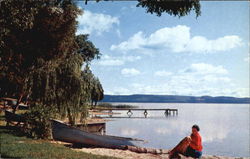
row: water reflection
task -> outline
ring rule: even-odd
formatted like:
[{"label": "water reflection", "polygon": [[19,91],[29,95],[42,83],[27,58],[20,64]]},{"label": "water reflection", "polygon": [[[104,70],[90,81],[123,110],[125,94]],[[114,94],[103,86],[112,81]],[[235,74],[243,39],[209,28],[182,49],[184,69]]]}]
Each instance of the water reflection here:
[{"label": "water reflection", "polygon": [[131,136],[132,137],[138,134],[139,132],[139,130],[128,128],[122,128],[121,131],[120,131],[123,136]]},{"label": "water reflection", "polygon": [[214,141],[221,142],[225,139],[226,139],[229,133],[230,130],[231,129],[224,124],[220,123],[207,123],[209,124],[203,125],[203,142],[212,142]]},{"label": "water reflection", "polygon": [[164,128],[158,127],[160,128],[156,128],[154,131],[158,134],[164,135],[168,134],[172,134],[172,131],[166,128]]},{"label": "water reflection", "polygon": [[123,112],[111,121],[107,123],[107,134],[138,138],[148,141],[148,143],[142,146],[158,148],[169,149],[176,145],[183,137],[190,135],[192,125],[197,124],[200,126],[201,130],[200,132],[202,136],[205,154],[218,155],[222,155],[238,157],[249,157],[249,105],[234,105],[222,104],[218,105],[214,104],[173,104],[151,103],[134,103],[131,105],[136,105],[142,108],[178,108],[179,111],[178,116],[167,116],[167,118],[157,112],[150,112],[147,118],[144,117],[143,113],[134,112],[133,117],[128,118],[126,112]]}]

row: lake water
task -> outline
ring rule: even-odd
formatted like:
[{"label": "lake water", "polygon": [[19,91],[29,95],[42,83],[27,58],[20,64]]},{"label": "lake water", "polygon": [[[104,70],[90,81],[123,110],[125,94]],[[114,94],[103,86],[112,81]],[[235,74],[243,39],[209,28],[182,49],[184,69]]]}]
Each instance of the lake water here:
[{"label": "lake water", "polygon": [[[171,149],[182,139],[186,136],[190,135],[192,125],[197,124],[200,126],[200,132],[203,142],[203,154],[238,157],[250,157],[249,135],[249,110],[250,112],[249,104],[194,104],[172,103],[113,103],[114,105],[119,104],[127,104],[137,106],[140,108],[178,108],[178,116],[165,116],[163,111],[149,111],[148,118],[144,118],[143,111],[137,112],[133,112],[132,118],[114,118],[106,124],[106,134],[137,138],[143,139],[149,142],[142,146],[149,147],[167,149]],[[127,117],[126,111],[119,115],[115,115],[115,117]]]}]

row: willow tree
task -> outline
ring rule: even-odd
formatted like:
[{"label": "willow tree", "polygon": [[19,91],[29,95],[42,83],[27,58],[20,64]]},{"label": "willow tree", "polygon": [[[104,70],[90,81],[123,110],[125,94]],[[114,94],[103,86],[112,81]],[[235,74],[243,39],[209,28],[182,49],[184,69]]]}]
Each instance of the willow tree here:
[{"label": "willow tree", "polygon": [[89,84],[84,81],[82,77],[81,68],[84,62],[87,63],[93,59],[99,57],[99,51],[88,39],[88,35],[75,35],[77,24],[76,18],[81,12],[73,2],[69,0],[28,0],[24,1],[14,0],[5,0],[0,2],[0,69],[1,74],[0,79],[0,90],[2,95],[15,95],[21,102],[22,96],[29,95],[31,103],[31,110],[27,115],[31,122],[37,121],[34,128],[38,133],[44,130],[39,137],[46,137],[46,129],[48,126],[48,119],[56,115],[60,117],[68,117],[70,124],[74,124],[78,115],[85,116],[87,111],[84,103],[89,102],[91,95],[89,88]]},{"label": "willow tree", "polygon": [[104,97],[104,91],[101,83],[97,77],[95,77],[91,70],[90,71],[89,65],[86,65],[83,71],[82,72],[82,79],[86,82],[84,83],[88,83],[88,89],[90,92],[91,106],[95,105],[96,107],[97,102],[103,99]]},{"label": "willow tree", "polygon": [[[6,95],[14,94],[20,101],[23,95],[27,95],[29,89],[25,86],[28,82],[30,76],[36,69],[49,64],[53,65],[55,67],[62,61],[72,54],[76,50],[77,46],[75,41],[76,21],[76,17],[80,14],[80,10],[69,1],[61,1],[59,4],[58,1],[40,0],[35,1],[31,0],[20,1],[16,0],[6,0],[0,2],[0,30],[1,62],[1,81],[5,81],[1,85],[1,94]],[[13,85],[13,89],[9,89],[8,85]]]},{"label": "willow tree", "polygon": [[102,100],[104,97],[104,91],[102,86],[101,83],[97,77],[95,77],[93,81],[94,82],[94,86],[91,90],[91,102],[92,100],[91,104],[95,106],[96,106],[98,101]]}]

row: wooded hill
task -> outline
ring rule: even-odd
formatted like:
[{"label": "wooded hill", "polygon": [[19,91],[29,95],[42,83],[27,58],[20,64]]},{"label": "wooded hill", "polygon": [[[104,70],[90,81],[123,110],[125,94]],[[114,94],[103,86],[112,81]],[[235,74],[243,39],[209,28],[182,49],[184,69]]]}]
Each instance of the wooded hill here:
[{"label": "wooded hill", "polygon": [[136,94],[134,95],[104,95],[104,99],[100,102],[133,102],[144,103],[142,102],[149,103],[243,103],[250,103],[250,98],[241,98],[222,96],[215,97],[209,96],[203,96],[199,97],[191,96],[187,96],[167,95],[148,95]]}]

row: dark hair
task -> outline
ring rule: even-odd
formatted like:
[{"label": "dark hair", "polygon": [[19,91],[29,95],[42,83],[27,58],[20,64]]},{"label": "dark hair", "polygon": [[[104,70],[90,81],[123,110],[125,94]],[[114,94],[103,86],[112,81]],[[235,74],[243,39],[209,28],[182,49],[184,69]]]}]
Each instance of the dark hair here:
[{"label": "dark hair", "polygon": [[194,125],[191,127],[197,129],[197,131],[201,131],[200,130],[199,126],[195,124],[196,125]]}]

